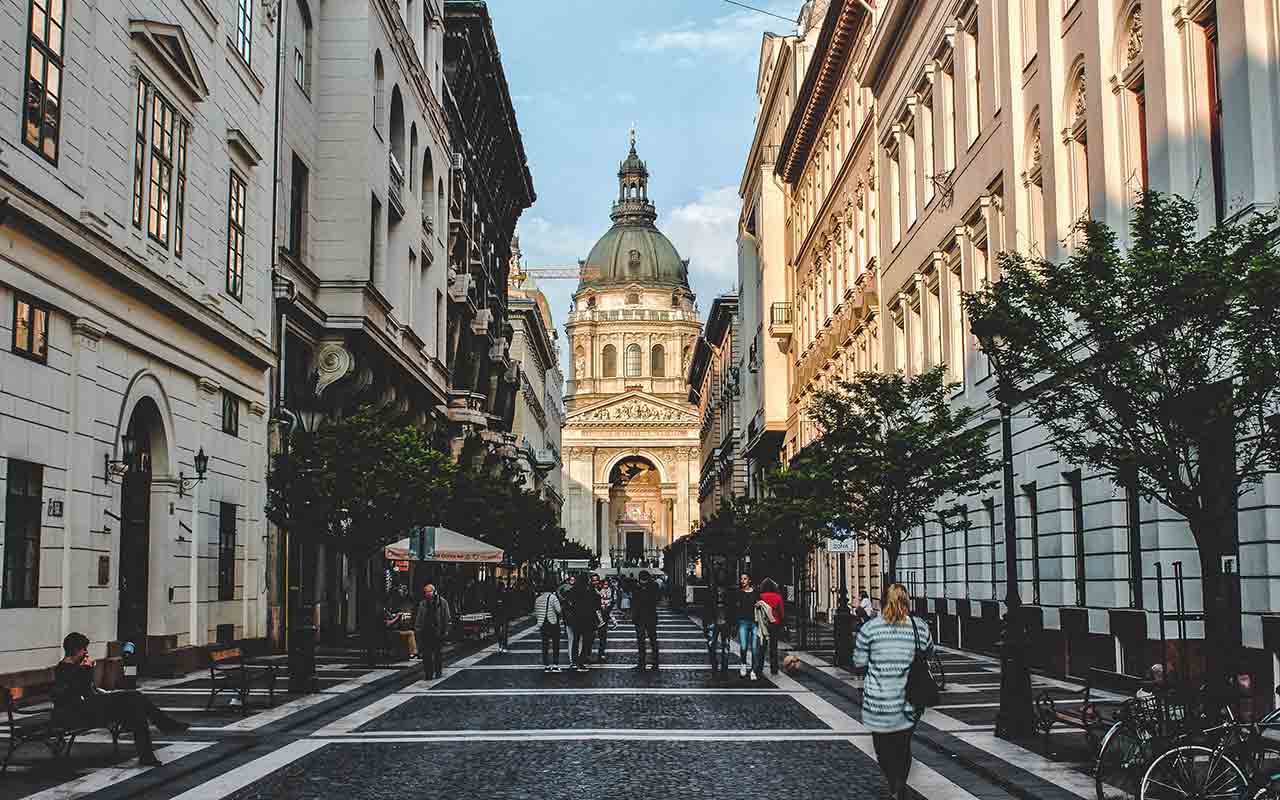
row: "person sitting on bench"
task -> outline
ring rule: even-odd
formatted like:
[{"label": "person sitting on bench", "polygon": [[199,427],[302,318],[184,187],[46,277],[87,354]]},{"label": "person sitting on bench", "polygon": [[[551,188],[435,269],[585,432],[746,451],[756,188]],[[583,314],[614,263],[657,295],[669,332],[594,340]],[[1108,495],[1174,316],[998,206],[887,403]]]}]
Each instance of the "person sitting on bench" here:
[{"label": "person sitting on bench", "polygon": [[186,730],[189,726],[158,709],[150,699],[137,690],[106,691],[98,689],[94,683],[94,662],[88,653],[89,639],[79,632],[72,632],[65,637],[63,644],[65,657],[54,669],[54,721],[67,727],[107,727],[118,722],[132,732],[140,764],[147,766],[161,765],[153,750],[149,724],[154,723],[162,732],[175,733]]}]

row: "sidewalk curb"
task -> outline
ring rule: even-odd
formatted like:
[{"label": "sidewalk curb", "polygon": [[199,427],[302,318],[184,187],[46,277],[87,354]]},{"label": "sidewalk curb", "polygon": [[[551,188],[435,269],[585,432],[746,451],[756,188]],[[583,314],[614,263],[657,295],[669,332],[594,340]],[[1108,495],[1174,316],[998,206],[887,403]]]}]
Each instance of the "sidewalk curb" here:
[{"label": "sidewalk curb", "polygon": [[[968,770],[973,772],[1022,800],[1042,800],[1042,795],[1028,787],[1022,785],[984,764],[976,761],[948,746],[929,733],[917,729],[915,739],[921,742],[935,752],[948,757]],[[819,669],[809,667],[804,670],[804,675],[813,678],[827,688],[840,694],[861,708],[861,699],[853,687]]]},{"label": "sidewalk curb", "polygon": [[[351,691],[334,697],[255,730],[223,737],[211,746],[172,762],[172,770],[168,764],[93,793],[94,800],[131,800],[180,779],[188,777],[221,761],[238,756],[252,749],[270,736],[289,733],[321,717],[348,707],[388,689],[397,690],[414,683],[420,679],[422,668],[419,663],[398,670]],[[446,657],[446,665],[478,652],[491,645],[486,639],[454,648]],[[515,633],[532,624],[532,614],[510,620],[511,632]]]}]

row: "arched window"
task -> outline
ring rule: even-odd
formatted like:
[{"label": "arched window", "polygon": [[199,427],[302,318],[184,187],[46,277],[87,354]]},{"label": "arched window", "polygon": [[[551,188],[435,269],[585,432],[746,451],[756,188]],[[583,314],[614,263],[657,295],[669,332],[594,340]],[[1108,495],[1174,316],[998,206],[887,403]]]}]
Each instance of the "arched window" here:
[{"label": "arched window", "polygon": [[391,152],[403,171],[405,161],[405,145],[404,112],[402,97],[399,88],[394,86],[391,96],[389,131]]},{"label": "arched window", "polygon": [[626,377],[639,377],[641,374],[642,351],[639,345],[633,343],[627,347],[626,354]]},{"label": "arched window", "polygon": [[1120,27],[1121,37],[1119,44],[1117,63],[1121,65],[1121,80],[1125,89],[1119,95],[1122,101],[1122,122],[1124,134],[1125,178],[1129,189],[1136,192],[1144,191],[1148,185],[1147,124],[1143,54],[1142,8],[1140,2],[1132,2]]},{"label": "arched window", "polygon": [[629,293],[626,297],[626,303],[629,305],[638,305],[640,301],[640,297],[638,293]]},{"label": "arched window", "polygon": [[374,53],[374,78],[373,107],[373,128],[377,131],[382,131],[382,119],[384,112],[385,101],[384,94],[384,70],[382,57],[379,50]]},{"label": "arched window", "polygon": [[617,377],[617,357],[616,348],[612,345],[607,345],[603,348],[602,355],[602,377],[607,378],[612,378]]},{"label": "arched window", "polygon": [[429,146],[424,148],[422,175],[423,197],[423,212],[431,217],[438,225],[440,221],[436,214],[434,199],[432,195],[435,184],[433,160],[432,154]]},{"label": "arched window", "polygon": [[1039,108],[1033,110],[1025,143],[1025,166],[1024,179],[1027,196],[1028,212],[1028,240],[1029,250],[1032,255],[1046,256],[1045,237],[1045,207],[1042,169],[1041,132]]},{"label": "arched window", "polygon": [[313,56],[313,28],[311,15],[306,0],[297,0],[300,25],[300,37],[294,51],[294,75],[296,84],[306,93],[310,95],[311,85],[311,68]]},{"label": "arched window", "polygon": [[1079,242],[1081,233],[1076,227],[1090,217],[1089,164],[1087,117],[1087,86],[1085,70],[1082,63],[1075,71],[1072,78],[1068,83],[1069,89],[1067,96],[1068,104],[1066,117],[1070,122],[1066,139],[1069,157],[1071,236],[1073,244]]},{"label": "arched window", "polygon": [[[405,167],[408,178],[409,187],[411,191],[415,189],[415,166],[417,162],[418,136],[415,123],[411,123],[410,134],[409,158]],[[429,182],[425,185],[430,186]]]},{"label": "arched window", "polygon": [[660,344],[655,344],[651,351],[651,358],[650,373],[652,377],[665,377],[665,348]]},{"label": "arched window", "polygon": [[445,191],[442,177],[438,182],[436,210],[440,217],[441,224],[443,223],[446,213]]}]

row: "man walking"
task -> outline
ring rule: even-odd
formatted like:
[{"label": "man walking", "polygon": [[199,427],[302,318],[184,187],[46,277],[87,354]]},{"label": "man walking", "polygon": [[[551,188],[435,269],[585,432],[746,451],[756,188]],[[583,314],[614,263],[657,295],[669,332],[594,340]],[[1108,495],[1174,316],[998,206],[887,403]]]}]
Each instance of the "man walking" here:
[{"label": "man walking", "polygon": [[423,600],[419,603],[415,613],[415,633],[419,654],[423,661],[426,680],[442,677],[442,654],[443,642],[451,624],[451,612],[447,600],[436,592],[435,584],[427,583],[423,590]]},{"label": "man walking", "polygon": [[638,659],[635,669],[642,671],[646,669],[646,634],[652,644],[653,658],[651,669],[658,670],[659,650],[656,630],[657,626],[657,588],[648,572],[643,570],[639,574],[639,581],[633,593],[632,604],[632,611],[636,634],[638,651]]}]

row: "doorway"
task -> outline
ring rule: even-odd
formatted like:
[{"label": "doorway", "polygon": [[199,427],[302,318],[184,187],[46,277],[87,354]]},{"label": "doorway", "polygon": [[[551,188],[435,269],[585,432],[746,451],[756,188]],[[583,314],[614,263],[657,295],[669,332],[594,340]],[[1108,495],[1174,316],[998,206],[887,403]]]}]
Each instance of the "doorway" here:
[{"label": "doorway", "polygon": [[121,533],[118,566],[118,598],[117,641],[134,643],[139,654],[145,653],[148,623],[150,532],[152,488],[152,440],[160,431],[159,411],[150,400],[142,400],[134,410],[126,434],[133,442],[134,451],[122,482],[121,499]]}]

